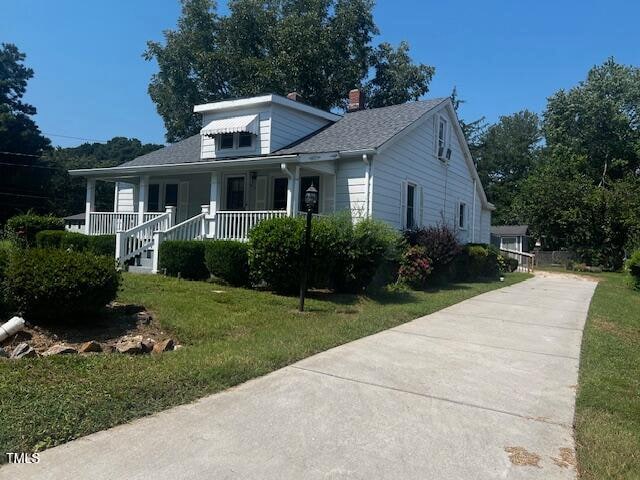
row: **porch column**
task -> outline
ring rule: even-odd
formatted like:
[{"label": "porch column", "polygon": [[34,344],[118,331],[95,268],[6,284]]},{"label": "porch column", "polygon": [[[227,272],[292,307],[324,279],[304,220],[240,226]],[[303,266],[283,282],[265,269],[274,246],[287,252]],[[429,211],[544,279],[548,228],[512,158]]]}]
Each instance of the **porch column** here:
[{"label": "porch column", "polygon": [[138,193],[138,225],[144,224],[144,215],[148,209],[148,194],[149,176],[141,176],[140,179]]},{"label": "porch column", "polygon": [[295,173],[293,181],[293,193],[292,191],[293,197],[291,202],[292,208],[292,216],[297,216],[299,211],[299,203],[301,183],[300,180],[300,167],[296,165]]},{"label": "porch column", "polygon": [[203,207],[203,213],[205,213],[204,223],[208,224],[208,228],[205,228],[208,237],[215,238],[216,234],[216,215],[217,211],[221,205],[221,181],[219,172],[212,172],[210,178],[210,200],[207,213],[205,212]]},{"label": "porch column", "polygon": [[85,234],[90,235],[90,213],[94,211],[95,199],[95,179],[88,178],[87,181],[86,191],[85,212]]}]

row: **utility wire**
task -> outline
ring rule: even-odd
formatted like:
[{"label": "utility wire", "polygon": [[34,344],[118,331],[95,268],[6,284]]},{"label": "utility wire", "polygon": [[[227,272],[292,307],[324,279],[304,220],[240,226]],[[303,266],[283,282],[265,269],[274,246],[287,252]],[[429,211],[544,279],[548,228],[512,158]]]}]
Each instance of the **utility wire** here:
[{"label": "utility wire", "polygon": [[81,140],[98,142],[101,143],[108,143],[108,141],[106,140],[101,140],[97,139],[80,137],[65,135],[59,134],[55,134],[43,132],[43,135],[58,137],[64,138]]}]

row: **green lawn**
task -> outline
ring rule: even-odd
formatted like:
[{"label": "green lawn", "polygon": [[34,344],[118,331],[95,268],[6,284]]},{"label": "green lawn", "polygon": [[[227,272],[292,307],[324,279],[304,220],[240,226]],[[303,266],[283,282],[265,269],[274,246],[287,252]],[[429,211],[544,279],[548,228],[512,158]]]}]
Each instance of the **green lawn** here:
[{"label": "green lawn", "polygon": [[581,478],[590,480],[613,479],[640,479],[640,293],[627,288],[625,275],[614,273],[593,274],[600,279],[590,307],[587,325],[583,337],[578,393],[576,407],[576,434],[578,463]]},{"label": "green lawn", "polygon": [[307,300],[308,312],[301,314],[296,311],[297,299],[264,292],[230,288],[203,282],[192,282],[163,277],[125,274],[119,301],[142,304],[155,313],[164,328],[176,335],[185,348],[158,356],[129,356],[116,354],[95,356],[60,356],[18,361],[0,361],[0,446],[5,453],[42,449],[216,392],[290,364],[307,356],[430,313],[484,292],[521,281],[529,277],[525,274],[509,274],[504,283],[495,282],[454,285],[426,292],[382,293],[367,297],[351,295],[316,295]]}]

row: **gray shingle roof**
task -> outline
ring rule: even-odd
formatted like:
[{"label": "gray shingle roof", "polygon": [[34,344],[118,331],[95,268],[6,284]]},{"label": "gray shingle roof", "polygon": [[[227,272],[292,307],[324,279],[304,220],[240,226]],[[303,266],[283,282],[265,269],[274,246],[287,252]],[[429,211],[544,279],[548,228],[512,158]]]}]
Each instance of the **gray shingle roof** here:
[{"label": "gray shingle roof", "polygon": [[136,158],[119,166],[120,167],[132,167],[139,166],[160,165],[197,162],[201,161],[200,152],[201,145],[200,134],[196,134],[183,140],[154,151]]},{"label": "gray shingle roof", "polygon": [[[334,152],[377,148],[448,98],[438,98],[385,107],[365,110],[348,113],[341,119],[274,153],[275,154],[285,154]],[[134,159],[119,166],[129,167],[203,162],[200,156],[200,135],[196,134],[183,140]]]},{"label": "gray shingle roof", "polygon": [[423,101],[412,102],[386,107],[362,110],[348,113],[340,120],[274,153],[280,154],[312,153],[346,151],[377,148],[448,98],[437,98]]},{"label": "gray shingle roof", "polygon": [[528,231],[528,225],[503,225],[499,226],[491,226],[491,234],[498,236],[526,236]]}]

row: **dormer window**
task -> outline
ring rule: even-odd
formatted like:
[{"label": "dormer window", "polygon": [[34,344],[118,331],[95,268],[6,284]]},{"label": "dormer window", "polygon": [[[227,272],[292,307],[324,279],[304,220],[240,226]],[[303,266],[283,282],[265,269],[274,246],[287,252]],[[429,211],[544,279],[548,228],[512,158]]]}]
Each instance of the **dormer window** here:
[{"label": "dormer window", "polygon": [[228,133],[229,134],[224,134],[220,135],[219,145],[219,149],[223,150],[224,149],[233,149],[234,147],[234,134]]},{"label": "dormer window", "polygon": [[246,132],[240,132],[238,135],[238,148],[250,148],[253,146],[253,142],[254,136],[252,133]]}]

